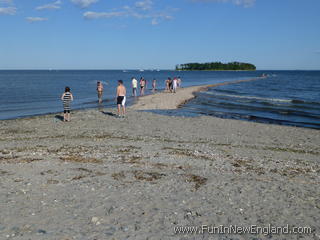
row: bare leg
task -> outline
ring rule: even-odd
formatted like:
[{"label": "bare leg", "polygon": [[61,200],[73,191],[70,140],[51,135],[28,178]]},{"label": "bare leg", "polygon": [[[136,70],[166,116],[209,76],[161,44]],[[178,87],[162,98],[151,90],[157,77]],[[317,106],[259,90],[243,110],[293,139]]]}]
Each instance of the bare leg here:
[{"label": "bare leg", "polygon": [[126,110],[125,106],[122,106],[123,117],[124,115],[125,117],[126,111]]},{"label": "bare leg", "polygon": [[120,116],[120,111],[121,105],[119,104],[117,105],[118,111],[118,116]]},{"label": "bare leg", "polygon": [[99,103],[102,103],[103,99],[103,92],[99,92]]},{"label": "bare leg", "polygon": [[63,115],[63,121],[67,121],[67,114],[65,112]]}]

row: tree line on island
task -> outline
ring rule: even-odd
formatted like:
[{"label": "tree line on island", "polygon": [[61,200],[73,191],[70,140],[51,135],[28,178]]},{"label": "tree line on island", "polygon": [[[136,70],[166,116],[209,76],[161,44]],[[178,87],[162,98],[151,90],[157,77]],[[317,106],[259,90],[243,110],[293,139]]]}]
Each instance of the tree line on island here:
[{"label": "tree line on island", "polygon": [[252,64],[248,63],[234,62],[227,63],[215,62],[211,62],[207,63],[192,63],[180,64],[176,65],[176,70],[183,70],[181,71],[188,70],[209,70],[214,71],[233,70],[249,70],[253,71],[256,70],[256,66]]}]

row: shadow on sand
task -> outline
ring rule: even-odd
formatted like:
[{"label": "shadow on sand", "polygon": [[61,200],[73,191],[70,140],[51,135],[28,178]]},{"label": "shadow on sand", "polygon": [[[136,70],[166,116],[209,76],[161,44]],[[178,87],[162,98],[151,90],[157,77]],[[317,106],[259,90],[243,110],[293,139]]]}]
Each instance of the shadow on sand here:
[{"label": "shadow on sand", "polygon": [[63,116],[59,115],[55,115],[55,118],[61,121],[63,121],[64,117],[63,119]]},{"label": "shadow on sand", "polygon": [[101,111],[100,112],[102,113],[109,116],[116,117],[117,117],[117,115],[111,112]]}]

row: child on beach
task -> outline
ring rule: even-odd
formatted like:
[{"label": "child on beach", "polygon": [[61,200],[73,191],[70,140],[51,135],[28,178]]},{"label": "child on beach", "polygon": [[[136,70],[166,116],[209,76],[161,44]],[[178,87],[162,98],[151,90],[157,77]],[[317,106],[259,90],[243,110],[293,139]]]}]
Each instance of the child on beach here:
[{"label": "child on beach", "polygon": [[126,93],[126,89],[124,85],[122,80],[119,80],[118,83],[116,98],[117,97],[118,116],[119,117],[121,117],[121,106],[122,108],[122,117],[125,117],[125,111]]},{"label": "child on beach", "polygon": [[70,93],[70,89],[69,87],[65,87],[65,92],[62,94],[61,99],[63,103],[64,110],[63,121],[68,121],[72,120],[70,118],[70,109],[71,111],[70,104],[72,100],[73,102],[73,96],[71,92]]}]

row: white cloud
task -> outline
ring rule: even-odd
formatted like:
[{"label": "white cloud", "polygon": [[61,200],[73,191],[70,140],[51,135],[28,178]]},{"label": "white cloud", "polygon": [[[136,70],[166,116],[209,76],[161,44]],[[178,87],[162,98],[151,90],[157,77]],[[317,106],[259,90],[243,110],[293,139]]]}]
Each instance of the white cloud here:
[{"label": "white cloud", "polygon": [[49,20],[47,18],[37,17],[27,17],[26,20],[31,23],[37,22],[41,22]]},{"label": "white cloud", "polygon": [[5,8],[0,8],[0,15],[15,15],[16,13],[16,8],[14,7],[3,7]]},{"label": "white cloud", "polygon": [[233,0],[234,4],[239,5],[246,7],[251,7],[255,4],[256,0]]},{"label": "white cloud", "polygon": [[82,8],[86,8],[95,3],[99,1],[100,0],[71,0],[71,2],[81,7]]},{"label": "white cloud", "polygon": [[61,6],[61,2],[62,1],[58,0],[52,3],[48,4],[47,4],[40,6],[36,7],[36,10],[40,10],[51,9],[59,9],[61,8],[60,4]]},{"label": "white cloud", "polygon": [[236,5],[246,7],[251,7],[255,4],[256,0],[191,0],[194,2],[213,2],[220,3],[218,2],[223,3],[228,3],[230,2]]},{"label": "white cloud", "polygon": [[92,19],[107,18],[118,17],[127,15],[125,14],[127,13],[123,11],[105,12],[96,12],[88,11],[83,14],[84,18],[88,19]]},{"label": "white cloud", "polygon": [[11,0],[0,0],[0,3],[10,4],[14,2]]},{"label": "white cloud", "polygon": [[132,6],[127,6],[129,5],[124,6],[120,9],[107,12],[98,12],[88,11],[83,14],[84,18],[89,20],[93,19],[112,18],[128,17],[132,18],[143,19],[147,19],[151,20],[151,25],[156,25],[165,20],[170,20],[174,19],[170,12],[176,11],[179,9],[170,8],[160,11],[155,11],[152,6],[153,2],[150,0],[144,0],[142,1],[137,2]]},{"label": "white cloud", "polygon": [[135,3],[135,7],[145,11],[152,9],[153,3],[153,1],[151,0],[142,0],[144,1],[139,1]]},{"label": "white cloud", "polygon": [[151,23],[152,25],[156,25],[160,23],[159,22],[158,19],[154,18],[155,19],[152,19]]}]

